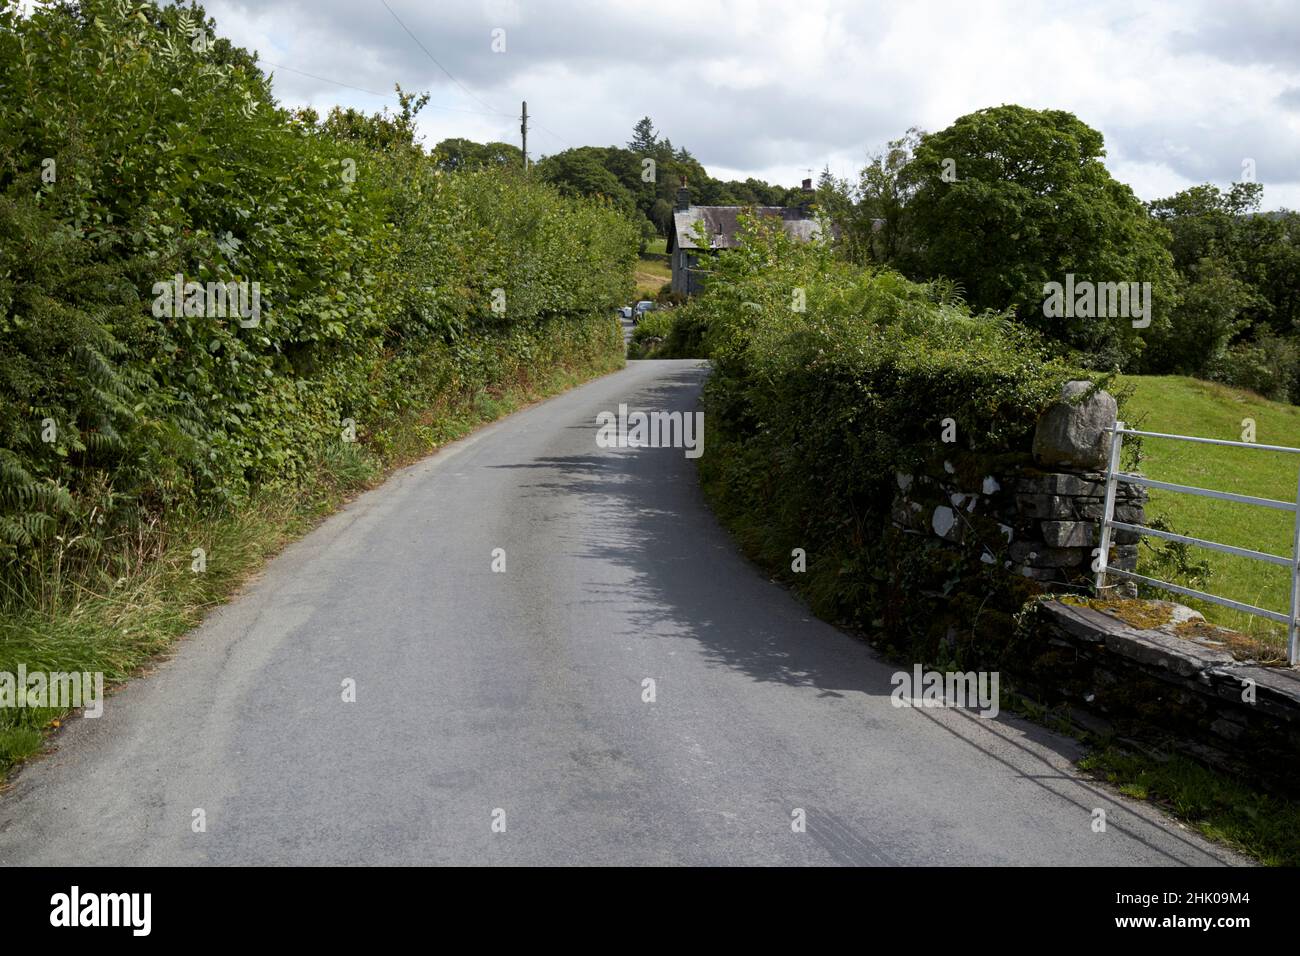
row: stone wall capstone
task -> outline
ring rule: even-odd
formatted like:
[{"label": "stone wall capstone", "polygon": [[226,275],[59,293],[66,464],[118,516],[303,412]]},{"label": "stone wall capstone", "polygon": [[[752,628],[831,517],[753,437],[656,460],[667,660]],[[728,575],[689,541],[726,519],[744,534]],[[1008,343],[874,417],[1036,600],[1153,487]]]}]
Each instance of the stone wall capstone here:
[{"label": "stone wall capstone", "polygon": [[[953,543],[978,542],[984,546],[986,564],[1001,559],[1010,571],[1047,583],[1077,584],[1090,578],[1104,507],[1106,459],[1109,429],[1116,423],[1117,407],[1113,397],[1101,390],[1081,401],[1092,385],[1076,380],[1063,386],[1061,398],[1041,415],[1031,446],[986,460],[954,449],[952,456],[914,474],[899,473],[892,512],[895,526],[907,532],[934,535]],[[1116,520],[1144,525],[1147,494],[1142,487],[1121,482],[1116,487]],[[1136,566],[1138,534],[1116,530],[1113,534],[1109,565],[1130,571]]]},{"label": "stone wall capstone", "polygon": [[[1026,690],[1052,706],[1065,702],[1075,723],[1096,733],[1143,741],[1161,751],[1181,753],[1199,762],[1225,770],[1267,790],[1300,795],[1300,670],[1236,660],[1224,640],[1193,611],[1171,602],[1140,601],[1145,621],[1141,626],[1119,619],[1105,602],[1044,598],[1035,606],[1032,627],[1044,647]],[[1180,633],[1185,624],[1199,625],[1189,633]]]}]

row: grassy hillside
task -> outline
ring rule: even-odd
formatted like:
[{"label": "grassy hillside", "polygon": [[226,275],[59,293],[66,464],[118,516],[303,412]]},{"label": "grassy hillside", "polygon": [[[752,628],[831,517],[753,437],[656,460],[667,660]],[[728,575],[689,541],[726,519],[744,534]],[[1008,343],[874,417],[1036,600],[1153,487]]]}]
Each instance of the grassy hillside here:
[{"label": "grassy hillside", "polygon": [[643,255],[637,261],[635,269],[635,278],[637,285],[637,296],[652,299],[657,295],[663,284],[671,280],[671,269],[665,258],[656,258],[650,255]]},{"label": "grassy hillside", "polygon": [[[1253,419],[1257,443],[1300,447],[1300,408],[1268,401],[1251,393],[1185,377],[1121,377],[1121,386],[1134,389],[1120,411],[1130,428],[1241,441],[1244,419]],[[1146,437],[1141,443],[1141,471],[1153,478],[1207,488],[1288,501],[1296,500],[1300,455],[1203,445]],[[1173,531],[1280,555],[1291,554],[1293,518],[1283,511],[1153,490],[1148,517],[1165,516]],[[1191,557],[1207,561],[1213,570],[1206,591],[1286,613],[1289,601],[1289,575],[1287,569],[1197,548]],[[1213,621],[1253,634],[1274,633],[1281,642],[1285,629],[1268,621],[1209,605],[1197,606]],[[1149,571],[1149,550],[1144,547],[1139,571]]]}]

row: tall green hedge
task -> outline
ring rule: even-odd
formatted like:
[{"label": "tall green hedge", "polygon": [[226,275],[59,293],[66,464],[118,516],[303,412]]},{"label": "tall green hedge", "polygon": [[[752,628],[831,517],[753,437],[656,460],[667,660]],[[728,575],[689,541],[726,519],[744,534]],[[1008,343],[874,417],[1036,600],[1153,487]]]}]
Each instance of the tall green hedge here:
[{"label": "tall green hedge", "polygon": [[[486,387],[518,362],[563,363],[567,351],[618,347],[611,312],[631,295],[637,236],[632,224],[604,205],[568,199],[512,170],[443,175],[412,140],[411,97],[402,95],[402,116],[316,115],[279,108],[252,56],[219,38],[201,10],[113,0],[87,0],[19,16],[9,4],[0,19],[0,571],[21,575],[53,539],[77,542],[91,561],[109,540],[168,508],[237,501],[256,485],[301,479],[350,418],[362,441],[381,440],[396,420],[454,389]],[[180,274],[186,282],[258,282],[262,309],[256,326],[233,317],[155,314],[155,285]]]},{"label": "tall green hedge", "polygon": [[[714,260],[707,293],[679,311],[678,321],[701,325],[715,371],[704,391],[709,450],[699,463],[711,500],[751,552],[803,590],[820,614],[869,629],[888,625],[889,638],[919,653],[936,651],[925,593],[949,592],[942,603],[953,607],[963,591],[978,602],[1004,583],[1002,570],[933,542],[893,532],[889,515],[899,473],[910,474],[941,459],[984,458],[1027,447],[1039,413],[1054,399],[1072,370],[1049,358],[1034,333],[996,313],[974,315],[941,284],[917,285],[892,272],[863,270],[835,260],[826,247],[795,244],[781,232],[753,223],[740,248]],[[945,417],[956,420],[956,444],[941,443]],[[806,551],[807,571],[790,573],[795,548]]]}]

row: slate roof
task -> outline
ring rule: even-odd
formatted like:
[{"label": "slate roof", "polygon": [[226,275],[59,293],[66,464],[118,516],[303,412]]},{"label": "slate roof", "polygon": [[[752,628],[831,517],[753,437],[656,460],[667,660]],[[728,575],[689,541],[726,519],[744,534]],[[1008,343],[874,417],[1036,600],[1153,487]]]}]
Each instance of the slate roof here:
[{"label": "slate roof", "polygon": [[711,241],[707,248],[717,249],[734,248],[740,244],[736,237],[739,215],[743,212],[752,211],[767,217],[780,218],[785,233],[798,241],[808,241],[821,235],[819,223],[798,207],[766,206],[690,206],[687,210],[674,213],[674,234],[670,239],[669,251],[673,248],[694,249],[702,247],[695,240],[695,223],[703,221]]}]

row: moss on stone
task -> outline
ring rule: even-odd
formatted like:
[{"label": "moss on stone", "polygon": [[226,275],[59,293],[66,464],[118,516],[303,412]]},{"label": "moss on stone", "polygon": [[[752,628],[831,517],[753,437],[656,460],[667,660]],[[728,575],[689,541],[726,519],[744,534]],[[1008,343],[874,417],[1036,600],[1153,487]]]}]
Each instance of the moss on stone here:
[{"label": "moss on stone", "polygon": [[1138,599],[1109,599],[1089,598],[1072,595],[1060,598],[1061,603],[1091,608],[1114,617],[1139,630],[1151,630],[1169,623],[1172,618],[1172,610],[1167,606]]},{"label": "moss on stone", "polygon": [[1165,632],[1184,639],[1221,647],[1239,661],[1250,661],[1269,666],[1286,664],[1285,655],[1276,644],[1265,638],[1254,637],[1197,619],[1173,623],[1173,612],[1168,604],[1135,599],[1100,599],[1077,595],[1066,595],[1058,598],[1060,603],[1074,606],[1087,607],[1110,615],[1139,630],[1161,629]]},{"label": "moss on stone", "polygon": [[1266,638],[1254,637],[1200,620],[1191,620],[1177,623],[1173,629],[1176,636],[1202,643],[1220,645],[1238,661],[1252,661],[1265,666],[1286,666],[1286,659],[1283,650]]}]

